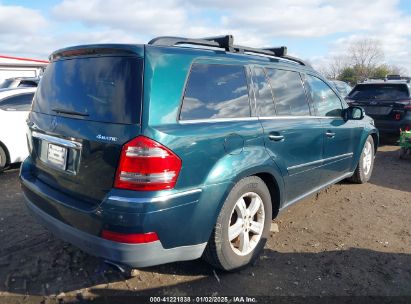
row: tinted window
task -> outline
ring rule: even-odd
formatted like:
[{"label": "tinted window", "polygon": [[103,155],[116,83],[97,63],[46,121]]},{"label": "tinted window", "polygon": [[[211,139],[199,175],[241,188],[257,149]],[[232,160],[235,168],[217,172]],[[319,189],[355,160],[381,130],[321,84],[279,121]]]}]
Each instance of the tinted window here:
[{"label": "tinted window", "polygon": [[254,68],[253,74],[253,84],[257,105],[257,109],[259,116],[275,116],[275,108],[272,95],[271,88],[268,82],[265,72],[263,68]]},{"label": "tinted window", "polygon": [[410,97],[409,96],[409,92],[406,84],[362,84],[356,86],[350,94],[349,97],[353,99],[359,99],[380,100],[396,100]]},{"label": "tinted window", "polygon": [[310,115],[310,112],[301,79],[299,73],[290,71],[273,69],[267,69],[268,76],[269,76],[274,96],[275,103],[276,105],[277,115],[282,115],[303,116]]},{"label": "tinted window", "polygon": [[10,111],[29,111],[31,107],[32,99],[33,99],[34,93],[30,93],[28,94],[24,94],[16,96],[10,97],[1,101],[0,102],[0,108],[1,110]]},{"label": "tinted window", "polygon": [[342,106],[341,102],[339,98],[327,84],[320,79],[311,75],[307,75],[307,80],[310,90],[311,98],[314,104],[318,116],[341,116]]},{"label": "tinted window", "polygon": [[86,114],[83,118],[89,120],[118,123],[138,123],[140,118],[142,81],[142,59],[131,57],[109,57],[77,58],[55,61],[48,65],[39,86],[33,106],[33,111],[49,114],[56,115],[56,109]]},{"label": "tinted window", "polygon": [[229,118],[250,117],[250,109],[247,83],[243,66],[218,65],[214,64],[193,64],[186,88],[180,119],[186,120],[199,119]]}]

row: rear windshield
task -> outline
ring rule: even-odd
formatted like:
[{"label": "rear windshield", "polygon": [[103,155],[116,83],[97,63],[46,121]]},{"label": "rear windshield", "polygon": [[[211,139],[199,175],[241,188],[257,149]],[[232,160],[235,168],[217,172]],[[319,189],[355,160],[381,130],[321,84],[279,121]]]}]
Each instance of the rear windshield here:
[{"label": "rear windshield", "polygon": [[105,122],[133,124],[140,122],[143,59],[134,57],[105,56],[107,57],[75,58],[56,61],[48,65],[42,79],[33,104],[33,111],[53,115],[68,115],[72,117],[89,120]]},{"label": "rear windshield", "polygon": [[396,100],[410,97],[409,96],[409,92],[408,88],[406,84],[366,84],[362,85],[357,85],[350,94],[349,97],[353,99],[385,100]]}]

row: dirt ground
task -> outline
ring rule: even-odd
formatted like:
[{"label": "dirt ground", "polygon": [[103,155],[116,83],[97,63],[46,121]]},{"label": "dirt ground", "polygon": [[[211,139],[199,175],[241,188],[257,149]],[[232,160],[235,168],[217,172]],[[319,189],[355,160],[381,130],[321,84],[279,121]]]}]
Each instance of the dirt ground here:
[{"label": "dirt ground", "polygon": [[82,252],[74,247],[55,238],[38,224],[26,211],[18,180],[18,167],[0,174],[0,302],[13,302],[14,298],[22,302],[55,300],[61,302],[73,295],[78,300],[115,295],[221,296],[227,295],[332,296],[407,296],[411,298],[411,160],[399,160],[397,146],[385,145],[379,148],[371,181],[364,185],[356,185],[343,182],[333,186],[312,197],[292,206],[280,214],[275,221],[279,227],[279,233],[272,233],[264,252],[254,265],[236,273],[225,273],[215,270],[201,260],[163,265],[139,270],[136,277],[128,279],[99,260]]}]

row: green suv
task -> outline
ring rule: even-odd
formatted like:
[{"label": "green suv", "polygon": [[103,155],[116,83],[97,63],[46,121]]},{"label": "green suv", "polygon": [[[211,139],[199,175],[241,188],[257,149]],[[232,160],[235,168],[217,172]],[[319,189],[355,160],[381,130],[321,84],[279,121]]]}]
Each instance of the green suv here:
[{"label": "green suv", "polygon": [[379,132],[360,107],[349,107],[331,84],[300,59],[288,56],[286,47],[258,49],[234,45],[232,35],[202,39],[159,37],[144,45],[101,44],[66,48],[53,53],[33,101],[32,110],[27,121],[30,156],[22,164],[20,177],[28,208],[36,218],[53,233],[89,253],[118,264],[140,267],[203,257],[214,266],[226,270],[238,269],[252,262],[264,248],[272,219],[284,208],[323,188],[346,178],[358,183],[366,183],[371,176]]}]

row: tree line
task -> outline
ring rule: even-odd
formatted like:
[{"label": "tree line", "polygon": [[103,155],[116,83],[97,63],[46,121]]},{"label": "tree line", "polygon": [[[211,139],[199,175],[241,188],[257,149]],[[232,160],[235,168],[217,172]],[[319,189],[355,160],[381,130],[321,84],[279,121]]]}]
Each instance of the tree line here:
[{"label": "tree line", "polygon": [[331,57],[328,64],[319,68],[319,72],[329,79],[341,80],[354,85],[359,82],[361,82],[368,78],[383,78],[391,74],[396,74],[404,76],[405,70],[403,67],[395,65],[390,65],[384,62],[384,53],[380,42],[379,40],[368,38],[356,40],[350,43],[343,54]]}]

